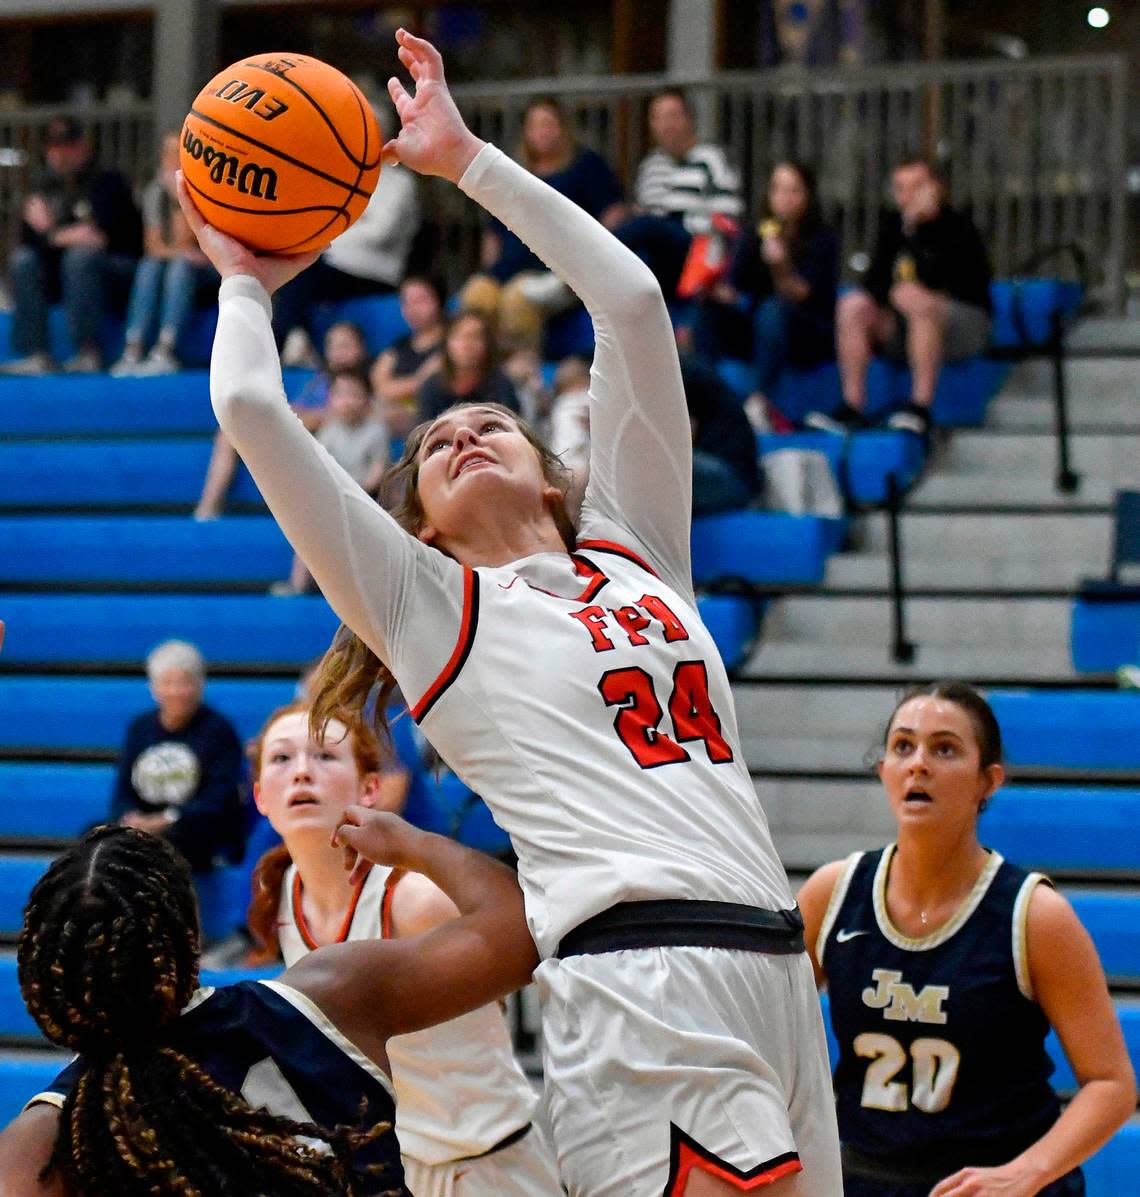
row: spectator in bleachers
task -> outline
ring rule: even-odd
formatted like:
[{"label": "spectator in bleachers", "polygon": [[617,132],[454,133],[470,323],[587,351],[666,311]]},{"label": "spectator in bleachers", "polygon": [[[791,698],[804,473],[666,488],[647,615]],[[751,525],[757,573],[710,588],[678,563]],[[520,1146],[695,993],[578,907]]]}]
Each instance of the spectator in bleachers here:
[{"label": "spectator in bleachers", "polygon": [[10,258],[10,281],[14,302],[13,347],[22,357],[1,367],[4,373],[29,375],[49,373],[56,368],[49,345],[49,305],[62,301],[67,313],[68,330],[77,352],[62,368],[72,372],[92,372],[101,369],[100,324],[104,312],[124,305],[142,248],[142,222],[128,182],[119,171],[100,166],[81,125],[71,117],[56,117],[48,124],[45,135],[45,168],[34,190],[25,199],[20,242]]},{"label": "spectator in bleachers", "polygon": [[[163,137],[158,173],[147,185],[143,193],[144,255],[136,267],[128,308],[124,354],[110,372],[115,376],[168,374],[179,370],[175,347],[191,316],[198,296],[210,288],[216,296],[219,277],[201,251],[175,199],[175,176],[179,166],[180,140],[177,131]],[[156,322],[158,336],[148,354],[146,349]]]},{"label": "spectator in bleachers", "polygon": [[442,367],[421,385],[417,399],[418,421],[432,420],[455,403],[481,404],[494,403],[500,404],[515,412],[519,411],[519,401],[513,384],[499,367],[493,328],[488,318],[477,311],[461,312],[449,322],[444,342]]},{"label": "spectator in bleachers", "polygon": [[[333,375],[329,388],[327,414],[316,434],[316,439],[366,493],[374,495],[379,488],[388,461],[389,439],[384,423],[372,417],[373,399],[367,377],[357,370],[340,370]],[[313,586],[311,575],[299,557],[294,556],[290,577],[273,585],[269,592],[279,597],[306,594]]]},{"label": "spectator in bleachers", "polygon": [[[1042,875],[1016,867],[978,841],[978,817],[1004,782],[1000,728],[987,701],[969,686],[951,681],[917,688],[902,697],[889,722],[876,767],[897,826],[895,843],[824,865],[805,883],[797,899],[818,984],[828,983],[831,1020],[840,1052],[835,1078],[845,1197],[1081,1197],[1086,1190],[1079,1166],[1129,1118],[1136,1108],[1136,1082],[1096,948],[1072,907]],[[1049,1078],[1054,1068],[1045,1042],[1055,1030],[1076,1078],[1078,1093],[1063,1111]]]},{"label": "spectator in bleachers", "polygon": [[[306,381],[302,388],[289,402],[309,432],[317,433],[325,419],[328,396],[333,376],[342,371],[364,372],[367,368],[369,355],[363,331],[352,321],[337,321],[327,330],[323,345],[324,355],[323,368]],[[223,512],[227,493],[237,470],[238,456],[220,429],[215,435],[202,492],[194,513],[195,520],[203,521],[217,518]]]},{"label": "spectator in bleachers", "polygon": [[759,493],[760,481],[755,435],[739,401],[729,387],[708,364],[692,356],[686,356],[681,363],[682,378],[693,432],[693,515],[698,516],[747,507]]},{"label": "spectator in bleachers", "polygon": [[156,708],[137,716],[129,725],[119,759],[109,819],[170,840],[196,872],[210,869],[221,856],[235,863],[243,853],[246,810],[243,803],[244,759],[241,741],[229,721],[204,703],[205,663],[197,648],[185,641],[171,640],[159,645],[148,656],[145,669]]},{"label": "spectator in bleachers", "polygon": [[401,313],[410,331],[377,357],[371,369],[370,380],[383,418],[392,437],[403,439],[415,425],[417,393],[425,381],[441,368],[445,328],[443,291],[437,282],[426,277],[412,276],[403,281],[399,291]]},{"label": "spectator in bleachers", "polygon": [[577,357],[569,357],[560,363],[555,373],[553,383],[554,398],[550,413],[548,443],[552,452],[557,455],[573,476],[567,492],[567,506],[573,517],[578,514],[588,478],[590,443],[589,398],[590,370],[588,363]]},{"label": "spectator in bleachers", "polygon": [[699,142],[693,112],[685,92],[672,86],[656,94],[649,107],[649,131],[655,146],[639,166],[635,188],[637,214],[616,229],[616,235],[645,261],[656,276],[668,301],[674,298],[694,234],[710,232],[714,213],[736,218],[743,213],[739,176],[719,145]]},{"label": "spectator in bleachers", "polygon": [[[273,326],[285,366],[312,366],[317,361],[313,341],[313,310],[318,303],[394,292],[405,277],[412,247],[422,219],[417,185],[413,174],[398,164],[385,164],[374,192],[363,213],[352,226],[333,241],[316,263],[278,290],[273,297],[274,316]],[[386,138],[391,131],[391,122],[384,111],[377,113]]]},{"label": "spectator in bleachers", "polygon": [[[539,260],[510,229],[492,217],[483,236],[481,259],[483,272],[472,277],[461,292],[462,308],[480,311],[495,318],[505,349],[540,349],[545,318],[571,308],[577,301],[570,289]],[[624,215],[623,190],[612,169],[599,154],[577,143],[560,102],[550,96],[531,99],[525,111],[518,160],[530,171],[612,230]]]},{"label": "spectator in bleachers", "polygon": [[778,162],[771,173],[758,224],[745,229],[736,243],[726,281],[715,285],[700,305],[695,334],[695,349],[710,359],[728,355],[753,361],[756,385],[749,402],[762,407],[770,396],[785,364],[808,367],[834,357],[835,330],[834,315],[839,274],[839,241],[834,231],[823,222],[813,171],[796,160]]},{"label": "spectator in bleachers", "polygon": [[926,159],[912,158],[899,163],[892,175],[892,191],[897,210],[884,215],[864,287],[840,297],[837,308],[837,346],[844,402],[835,414],[810,413],[807,425],[839,433],[867,426],[865,415],[867,370],[876,351],[909,364],[912,376],[910,401],[888,418],[888,426],[928,437],[931,409],[942,363],[971,357],[986,349],[991,324],[990,267],[983,241],[969,216],[949,206],[944,178]]}]

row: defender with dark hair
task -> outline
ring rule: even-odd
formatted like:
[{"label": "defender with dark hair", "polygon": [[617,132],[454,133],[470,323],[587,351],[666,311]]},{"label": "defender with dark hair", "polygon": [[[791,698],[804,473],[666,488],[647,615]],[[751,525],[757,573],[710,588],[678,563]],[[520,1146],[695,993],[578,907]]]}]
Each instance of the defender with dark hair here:
[{"label": "defender with dark hair", "polygon": [[198,988],[200,937],[197,907],[189,871],[166,841],[129,828],[97,827],[55,862],[32,890],[17,956],[21,989],[33,1018],[50,1041],[79,1053],[67,1070],[0,1137],[0,1191],[20,1197],[127,1197],[174,1194],[184,1197],[324,1197],[328,1195],[406,1194],[393,1125],[395,1111],[385,1045],[387,1038],[443,1021],[509,993],[527,981],[536,958],[523,921],[520,894],[511,871],[480,854],[411,827],[395,816],[353,806],[336,835],[359,873],[368,859],[425,872],[455,901],[460,917],[424,936],[402,940],[345,944],[314,952],[274,981],[244,982],[216,990]]},{"label": "defender with dark hair", "polygon": [[[1095,948],[1070,906],[1041,874],[1019,869],[979,843],[977,817],[1004,779],[1000,729],[987,701],[961,682],[944,682],[911,690],[899,701],[886,730],[877,769],[898,824],[898,841],[876,852],[859,852],[818,869],[798,895],[818,982],[826,981],[840,1056],[835,1078],[846,1197],[1081,1197],[1085,1190],[1079,1165],[1109,1138],[1135,1108],[1135,1082]],[[1055,1028],[1081,1088],[1063,1114],[1048,1079],[1053,1067],[1043,1042]]]}]

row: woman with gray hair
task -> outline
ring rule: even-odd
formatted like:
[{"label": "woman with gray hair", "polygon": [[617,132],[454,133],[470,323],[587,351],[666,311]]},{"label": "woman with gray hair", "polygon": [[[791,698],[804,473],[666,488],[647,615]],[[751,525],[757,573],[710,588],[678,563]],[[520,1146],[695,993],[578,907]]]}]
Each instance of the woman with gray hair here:
[{"label": "woman with gray hair", "polygon": [[129,725],[119,762],[109,819],[170,840],[196,872],[209,869],[219,856],[240,860],[244,838],[242,792],[245,764],[241,742],[229,720],[202,702],[205,679],[205,661],[195,646],[185,641],[169,640],[154,648],[146,660],[147,678],[156,707],[136,717]]}]

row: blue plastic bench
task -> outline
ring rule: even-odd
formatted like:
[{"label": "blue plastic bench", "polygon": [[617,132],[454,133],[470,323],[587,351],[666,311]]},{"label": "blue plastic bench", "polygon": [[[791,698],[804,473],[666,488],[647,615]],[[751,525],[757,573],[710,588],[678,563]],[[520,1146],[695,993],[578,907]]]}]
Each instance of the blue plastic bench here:
[{"label": "blue plastic bench", "polygon": [[[154,706],[143,678],[67,677],[7,675],[0,686],[0,749],[118,751],[128,723],[136,715]],[[206,702],[230,718],[242,739],[254,736],[272,710],[293,700],[296,682],[288,679],[214,679],[207,682]]]},{"label": "blue plastic bench", "polygon": [[23,921],[23,913],[31,889],[50,863],[51,857],[38,855],[0,855],[0,934],[11,936],[19,932]]},{"label": "blue plastic bench", "polygon": [[69,583],[161,584],[182,583],[254,583],[264,586],[289,574],[292,552],[275,522],[267,516],[230,516],[200,524],[185,516],[52,516],[0,516],[0,587],[16,583],[64,584]]},{"label": "blue plastic bench", "polygon": [[1122,1197],[1135,1191],[1137,1178],[1140,1174],[1140,1118],[1133,1118],[1095,1155],[1083,1167],[1087,1185],[1087,1197]]},{"label": "blue plastic bench", "polygon": [[905,432],[882,429],[864,431],[842,438],[825,432],[803,431],[784,434],[763,434],[757,438],[761,458],[780,450],[795,449],[821,453],[830,463],[838,487],[856,504],[879,505],[887,501],[889,477],[893,475],[900,492],[905,491],[915,482],[925,463],[925,454],[920,439]]},{"label": "blue plastic bench", "polygon": [[1071,627],[1071,648],[1074,667],[1081,672],[1111,672],[1123,665],[1140,664],[1140,587],[1119,587],[1111,594],[1083,594],[1074,600]]},{"label": "blue plastic bench", "polygon": [[743,664],[759,630],[760,620],[764,605],[761,601],[730,595],[700,595],[698,599],[698,610],[715,643],[725,665],[730,672]]},{"label": "blue plastic bench", "polygon": [[0,595],[0,611],[8,624],[3,656],[7,661],[26,664],[63,663],[141,664],[154,645],[173,636],[193,642],[211,662],[290,664],[298,669],[326,651],[339,622],[320,595],[279,598],[262,595],[224,596],[172,595]]},{"label": "blue plastic bench", "polygon": [[796,516],[780,513],[747,510],[697,518],[693,522],[691,542],[694,584],[700,586],[726,580],[737,580],[756,585],[792,585],[815,584],[822,580],[828,554],[834,542],[834,530],[827,526],[835,521],[813,516]]},{"label": "blue plastic bench", "polygon": [[[0,507],[19,509],[45,509],[91,505],[132,506],[151,504],[194,504],[201,490],[211,449],[209,438],[140,440],[10,442],[0,445]],[[247,471],[242,467],[228,495],[236,502],[261,503],[260,495]]]},{"label": "blue plastic bench", "polygon": [[114,768],[107,764],[9,762],[0,762],[0,838],[37,837],[59,839],[74,837],[106,816],[114,780]]},{"label": "blue plastic bench", "polygon": [[1095,943],[1106,974],[1117,981],[1133,985],[1140,981],[1140,893],[1114,890],[1070,890],[1066,894]]},{"label": "blue plastic bench", "polygon": [[69,1055],[44,1052],[35,1054],[25,1053],[17,1056],[11,1053],[0,1053],[0,1126],[5,1125],[18,1115],[28,1100],[38,1092],[42,1092],[68,1063]]},{"label": "blue plastic bench", "polygon": [[360,297],[318,305],[314,317],[314,334],[319,347],[329,327],[338,321],[349,321],[361,326],[370,354],[376,355],[390,347],[394,342],[410,331],[401,313],[397,294]]},{"label": "blue plastic bench", "polygon": [[992,691],[988,696],[1001,727],[1007,760],[1011,765],[1043,768],[1140,770],[1140,693],[1104,691]]},{"label": "blue plastic bench", "polygon": [[1140,791],[1093,787],[1042,787],[1017,785],[1004,788],[994,798],[981,820],[979,832],[982,841],[1022,867],[1072,872],[1140,873],[1140,836],[1135,833],[1140,820]]}]

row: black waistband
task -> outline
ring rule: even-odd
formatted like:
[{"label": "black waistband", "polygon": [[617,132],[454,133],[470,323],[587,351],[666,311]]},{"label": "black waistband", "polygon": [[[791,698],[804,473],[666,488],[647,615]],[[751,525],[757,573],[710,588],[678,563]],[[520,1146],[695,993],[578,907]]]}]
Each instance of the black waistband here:
[{"label": "black waistband", "polygon": [[803,922],[798,909],[771,911],[736,903],[671,899],[620,903],[590,918],[563,937],[555,954],[558,959],[581,954],[597,954],[622,950],[682,946],[724,948],[776,954],[794,954],[804,951]]},{"label": "black waistband", "polygon": [[842,1167],[844,1175],[877,1182],[888,1185],[916,1185],[930,1188],[958,1169],[945,1170],[928,1165],[883,1161],[865,1155],[846,1144],[841,1144]]}]

